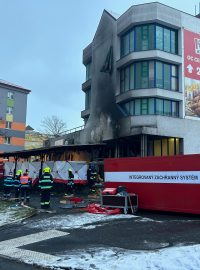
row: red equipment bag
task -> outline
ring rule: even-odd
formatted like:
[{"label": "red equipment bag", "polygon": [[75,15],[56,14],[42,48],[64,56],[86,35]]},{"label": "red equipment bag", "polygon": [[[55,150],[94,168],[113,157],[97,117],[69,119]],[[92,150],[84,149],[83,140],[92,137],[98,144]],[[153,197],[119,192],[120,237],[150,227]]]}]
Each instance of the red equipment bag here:
[{"label": "red equipment bag", "polygon": [[117,193],[117,188],[106,188],[102,191],[102,195],[116,195]]},{"label": "red equipment bag", "polygon": [[89,204],[87,208],[87,210],[89,213],[98,214],[103,214],[110,215],[121,214],[122,212],[121,213],[121,209],[117,208],[115,209],[111,209],[106,207],[102,207],[98,204],[92,203],[93,204]]}]

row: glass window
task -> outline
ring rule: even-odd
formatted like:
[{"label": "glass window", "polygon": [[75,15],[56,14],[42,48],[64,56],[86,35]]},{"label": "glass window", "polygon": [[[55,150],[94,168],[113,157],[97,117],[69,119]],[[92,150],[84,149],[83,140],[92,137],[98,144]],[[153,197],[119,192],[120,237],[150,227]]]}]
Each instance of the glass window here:
[{"label": "glass window", "polygon": [[135,108],[134,104],[134,100],[132,101],[130,101],[130,115],[134,115]]},{"label": "glass window", "polygon": [[156,87],[159,88],[163,88],[163,64],[160,62],[156,62]]},{"label": "glass window", "polygon": [[148,62],[141,62],[141,88],[148,88],[149,75],[148,72],[149,74],[148,70],[149,72],[148,67]]},{"label": "glass window", "polygon": [[141,113],[140,114],[141,109],[140,104],[140,99],[135,99],[135,115],[140,115]]},{"label": "glass window", "polygon": [[172,30],[171,31],[171,53],[177,54],[177,50],[178,52],[177,47],[177,32],[176,32]]},{"label": "glass window", "polygon": [[127,91],[130,89],[129,84],[129,78],[130,80],[129,75],[129,67],[126,67],[125,70],[125,86],[124,90]]},{"label": "glass window", "polygon": [[124,103],[123,106],[126,116],[129,116],[130,114],[130,103],[128,102],[126,103]]},{"label": "glass window", "polygon": [[166,139],[162,139],[162,156],[167,156],[168,154],[168,140]]},{"label": "glass window", "polygon": [[174,155],[175,153],[174,149],[175,151],[175,139],[174,138],[170,138],[168,139],[169,149],[169,155]]},{"label": "glass window", "polygon": [[178,78],[174,77],[172,77],[171,80],[171,89],[177,91],[178,89]]},{"label": "glass window", "polygon": [[155,84],[154,83],[154,61],[150,61],[149,64],[149,86],[150,88],[154,88]]},{"label": "glass window", "polygon": [[154,140],[154,156],[161,156],[161,140]]},{"label": "glass window", "polygon": [[178,71],[177,66],[173,65],[171,65],[171,70],[172,76],[178,76]]},{"label": "glass window", "polygon": [[10,99],[14,99],[14,93],[12,92],[8,92],[8,98]]},{"label": "glass window", "polygon": [[91,79],[91,62],[89,62],[86,66],[86,81],[90,79]]},{"label": "glass window", "polygon": [[141,51],[141,46],[142,34],[142,30],[140,26],[135,28],[136,38],[136,45],[135,43],[136,46],[135,50],[137,51]]},{"label": "glass window", "polygon": [[167,100],[164,100],[164,115],[170,116],[171,114],[171,101]]},{"label": "glass window", "polygon": [[165,28],[164,31],[164,51],[169,52],[170,52],[170,48],[171,44],[170,39],[170,30]]},{"label": "glass window", "polygon": [[155,114],[154,103],[154,98],[149,98],[149,113],[150,115]]},{"label": "glass window", "polygon": [[172,101],[172,116],[177,117],[179,116],[179,103],[178,102]]},{"label": "glass window", "polygon": [[134,65],[133,63],[130,67],[130,89],[134,89]]},{"label": "glass window", "polygon": [[156,26],[156,49],[164,50],[163,49],[163,28],[159,26]]},{"label": "glass window", "polygon": [[134,51],[140,51],[156,49],[165,51],[170,53],[177,54],[178,49],[178,38],[177,31],[158,25],[154,24],[146,24],[148,25],[143,25],[137,26],[132,29],[124,35],[121,38],[121,56],[127,55],[128,54]]},{"label": "glass window", "polygon": [[154,38],[155,34],[154,36],[155,29],[155,25],[151,24],[150,26],[149,24],[149,48],[147,49],[151,50],[155,48],[154,42]]},{"label": "glass window", "polygon": [[136,73],[135,82],[136,89],[142,88],[141,87],[141,76],[142,78],[141,69],[141,62],[139,62],[135,64],[135,70],[136,68],[135,73]]},{"label": "glass window", "polygon": [[149,37],[148,33],[149,35],[148,30],[148,26],[146,25],[141,27],[142,34],[141,38],[142,36],[141,45],[141,50],[148,50],[148,35]]},{"label": "glass window", "polygon": [[170,69],[170,65],[166,64],[164,64],[164,89],[170,89],[171,87],[170,83],[171,85],[171,78]]},{"label": "glass window", "polygon": [[141,114],[143,115],[147,115],[148,113],[148,99],[144,98],[145,99],[141,99]]},{"label": "glass window", "polygon": [[161,99],[156,99],[156,114],[161,114],[162,116],[163,112],[163,100]]},{"label": "glass window", "polygon": [[129,52],[129,34],[124,35],[121,39],[121,56],[127,55]]},{"label": "glass window", "polygon": [[133,52],[134,50],[134,31],[133,29],[130,33],[130,52]]},{"label": "glass window", "polygon": [[176,155],[179,155],[180,153],[180,139],[178,138],[174,139],[177,141],[175,141],[176,145]]}]

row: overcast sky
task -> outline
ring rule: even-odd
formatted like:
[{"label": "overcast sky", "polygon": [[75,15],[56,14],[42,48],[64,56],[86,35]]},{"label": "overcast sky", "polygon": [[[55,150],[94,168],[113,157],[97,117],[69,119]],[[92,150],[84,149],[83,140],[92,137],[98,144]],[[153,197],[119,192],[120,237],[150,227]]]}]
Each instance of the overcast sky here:
[{"label": "overcast sky", "polygon": [[[36,129],[40,128],[41,119],[47,116],[56,115],[67,123],[68,129],[82,125],[83,121],[80,116],[81,112],[84,108],[84,95],[81,89],[81,85],[85,80],[85,68],[82,63],[82,50],[91,42],[96,30],[102,13],[104,9],[120,14],[124,13],[131,5],[152,2],[139,0],[135,1],[127,0],[0,0],[0,79],[8,81],[12,83],[20,85],[32,91],[28,97],[27,119],[27,123]],[[200,6],[198,1],[167,0],[160,2],[186,12],[194,15],[195,11],[195,5]]]}]

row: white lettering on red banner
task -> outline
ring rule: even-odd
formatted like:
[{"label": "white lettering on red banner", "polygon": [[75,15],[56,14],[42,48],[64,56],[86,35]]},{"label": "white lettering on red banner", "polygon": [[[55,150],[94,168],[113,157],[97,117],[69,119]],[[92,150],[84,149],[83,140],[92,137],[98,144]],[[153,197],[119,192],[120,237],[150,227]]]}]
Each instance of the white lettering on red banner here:
[{"label": "white lettering on red banner", "polygon": [[196,33],[188,31],[189,30],[184,30],[184,70],[185,77],[193,79],[200,80],[200,35]]},{"label": "white lettering on red banner", "polygon": [[108,182],[119,182],[138,183],[164,183],[185,184],[200,184],[200,171],[159,171],[161,172],[155,171],[157,172],[105,172],[105,181]]}]

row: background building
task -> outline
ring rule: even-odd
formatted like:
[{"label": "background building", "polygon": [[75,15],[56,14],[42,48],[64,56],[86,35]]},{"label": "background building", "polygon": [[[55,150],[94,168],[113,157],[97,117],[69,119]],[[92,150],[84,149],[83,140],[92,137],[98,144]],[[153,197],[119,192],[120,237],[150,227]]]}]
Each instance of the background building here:
[{"label": "background building", "polygon": [[92,42],[83,50],[83,63],[86,67],[86,80],[81,87],[85,94],[85,109],[80,113],[85,122],[85,127],[80,136],[81,143],[98,143],[103,142],[107,144],[107,156],[114,157],[137,156],[158,156],[196,153],[200,152],[200,71],[200,37],[198,33],[200,28],[200,22],[199,18],[159,3],[152,3],[133,6],[118,18],[113,17],[110,13],[104,11]]},{"label": "background building", "polygon": [[33,149],[40,148],[44,146],[44,142],[48,139],[48,136],[40,133],[36,131],[30,126],[29,125],[26,127],[25,134],[25,142],[24,149],[27,150]]},{"label": "background building", "polygon": [[26,125],[26,120],[27,100],[27,96],[31,91],[19,86],[0,80],[0,152],[8,152],[12,151],[23,150],[24,148],[25,129]]}]

